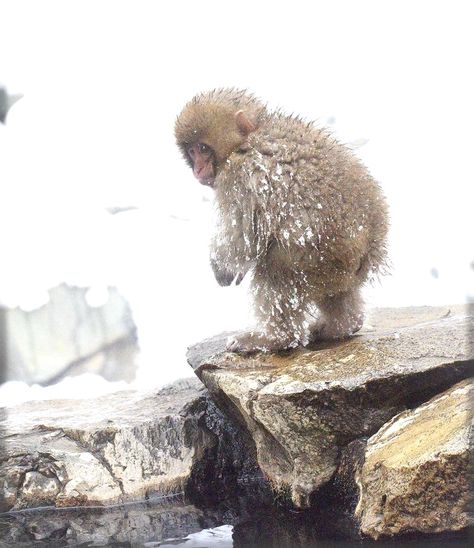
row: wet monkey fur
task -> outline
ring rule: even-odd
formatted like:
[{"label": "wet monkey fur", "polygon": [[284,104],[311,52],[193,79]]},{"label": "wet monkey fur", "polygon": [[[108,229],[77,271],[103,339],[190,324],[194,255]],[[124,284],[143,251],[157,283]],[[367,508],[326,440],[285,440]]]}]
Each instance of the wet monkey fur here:
[{"label": "wet monkey fur", "polygon": [[335,140],[327,130],[280,112],[270,112],[263,103],[247,92],[233,89],[219,89],[193,97],[176,120],[175,137],[184,157],[200,182],[214,188],[219,220],[217,230],[211,245],[211,264],[219,284],[226,286],[252,273],[251,285],[258,326],[254,331],[243,332],[228,341],[228,350],[242,352],[282,350],[313,341],[345,338],[357,332],[363,324],[363,305],[359,290],[365,281],[383,271],[386,263],[386,243],[388,220],[386,201],[378,184],[349,149]]}]

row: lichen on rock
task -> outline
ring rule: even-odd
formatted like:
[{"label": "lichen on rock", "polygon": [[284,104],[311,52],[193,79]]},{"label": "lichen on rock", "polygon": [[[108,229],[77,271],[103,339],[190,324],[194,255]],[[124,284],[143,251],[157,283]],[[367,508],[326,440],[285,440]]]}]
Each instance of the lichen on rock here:
[{"label": "lichen on rock", "polygon": [[467,527],[470,522],[467,506],[471,495],[472,479],[472,428],[474,417],[474,379],[467,379],[417,408],[403,412],[392,419],[368,440],[364,463],[358,479],[361,491],[359,503],[356,512],[360,519],[362,532],[376,539],[383,535],[393,535],[410,532],[434,533],[441,531],[454,531]]}]

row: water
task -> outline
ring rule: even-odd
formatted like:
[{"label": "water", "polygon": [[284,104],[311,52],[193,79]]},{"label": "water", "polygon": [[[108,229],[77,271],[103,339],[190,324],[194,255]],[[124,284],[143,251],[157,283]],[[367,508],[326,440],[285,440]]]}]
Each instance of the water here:
[{"label": "water", "polygon": [[[471,539],[466,532],[453,534],[424,536],[414,535],[395,540],[370,541],[359,537],[349,516],[325,514],[324,510],[319,512],[297,512],[274,508],[252,508],[237,500],[233,506],[228,504],[212,508],[199,508],[179,496],[175,496],[155,502],[137,503],[107,508],[94,507],[88,508],[60,509],[47,508],[9,513],[0,515],[0,546],[59,548],[68,546],[83,547],[132,547],[161,548],[180,547],[193,548],[216,547],[224,548],[241,547],[255,548],[328,547],[335,544],[342,548],[353,546],[428,546],[434,548],[447,546],[466,546]],[[331,530],[328,524],[337,524],[338,531]]]}]

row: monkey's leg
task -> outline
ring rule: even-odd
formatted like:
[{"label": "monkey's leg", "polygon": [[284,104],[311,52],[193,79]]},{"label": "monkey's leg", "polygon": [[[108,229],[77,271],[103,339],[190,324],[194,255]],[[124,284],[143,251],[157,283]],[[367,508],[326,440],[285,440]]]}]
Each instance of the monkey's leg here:
[{"label": "monkey's leg", "polygon": [[342,339],[352,335],[361,329],[364,320],[363,307],[363,302],[360,293],[360,289],[356,288],[348,292],[337,294],[331,297],[327,297],[317,302],[321,315],[320,321],[311,330],[311,334],[310,338],[312,341]]},{"label": "monkey's leg", "polygon": [[254,296],[255,313],[258,321],[258,329],[241,333],[233,337],[228,341],[227,348],[231,351],[246,353],[256,351],[262,351],[273,352],[295,347],[307,339],[307,324],[305,316],[305,293],[288,279],[283,284],[261,272],[256,271],[254,275],[252,286],[252,292]]}]

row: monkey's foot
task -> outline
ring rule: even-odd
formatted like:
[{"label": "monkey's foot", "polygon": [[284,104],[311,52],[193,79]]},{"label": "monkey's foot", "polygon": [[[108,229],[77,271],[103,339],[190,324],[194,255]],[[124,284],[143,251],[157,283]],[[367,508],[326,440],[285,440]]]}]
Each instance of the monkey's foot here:
[{"label": "monkey's foot", "polygon": [[298,345],[297,341],[285,339],[277,339],[269,336],[261,332],[255,331],[248,331],[229,337],[226,347],[227,351],[242,353],[250,353],[259,351],[264,352],[275,352],[288,349]]},{"label": "monkey's foot", "polygon": [[363,325],[363,316],[361,315],[351,319],[352,321],[335,320],[331,321],[326,321],[322,319],[312,326],[310,331],[309,342],[311,343],[321,341],[337,340],[347,338],[353,335],[361,329]]}]

